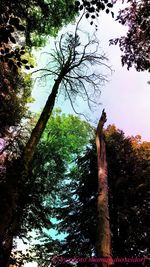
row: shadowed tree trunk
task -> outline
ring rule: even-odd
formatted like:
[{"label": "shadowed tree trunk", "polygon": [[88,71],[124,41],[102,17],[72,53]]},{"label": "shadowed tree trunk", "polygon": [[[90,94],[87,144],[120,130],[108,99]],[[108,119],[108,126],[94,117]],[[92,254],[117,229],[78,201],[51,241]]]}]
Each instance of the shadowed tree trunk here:
[{"label": "shadowed tree trunk", "polygon": [[[12,167],[9,171],[7,170],[9,174],[7,175],[5,188],[2,191],[0,198],[1,204],[4,206],[0,208],[1,212],[0,217],[0,267],[5,267],[9,266],[9,261],[10,255],[12,248],[13,238],[16,231],[17,225],[16,220],[17,216],[20,216],[20,200],[22,184],[25,181],[30,178],[29,176],[31,165],[35,150],[42,134],[45,128],[47,122],[52,112],[57,94],[62,78],[62,72],[60,74],[55,82],[50,95],[47,101],[39,119],[34,129],[33,130],[29,140],[26,146],[24,151],[24,155],[20,161],[16,161],[16,168]],[[24,202],[22,205],[22,210],[24,207]],[[18,202],[19,204],[19,212],[18,209]],[[1,188],[2,190],[2,185]]]},{"label": "shadowed tree trunk", "polygon": [[[101,117],[99,121],[96,133],[96,141],[97,153],[98,175],[98,189],[97,210],[98,213],[97,230],[96,253],[98,258],[111,258],[111,237],[110,228],[109,217],[108,198],[108,194],[107,173],[107,168],[106,153],[105,140],[104,142],[103,129],[104,124],[106,121],[106,114],[103,109],[103,111]],[[105,261],[107,262],[99,263],[98,262],[98,266],[105,267],[107,267],[111,265],[111,261],[107,260]]]}]

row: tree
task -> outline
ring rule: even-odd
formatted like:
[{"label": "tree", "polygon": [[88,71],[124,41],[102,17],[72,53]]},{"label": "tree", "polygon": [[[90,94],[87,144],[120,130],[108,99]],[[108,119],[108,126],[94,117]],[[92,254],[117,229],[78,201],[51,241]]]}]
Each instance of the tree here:
[{"label": "tree", "polygon": [[[92,103],[96,104],[96,102],[92,99],[91,95],[95,94],[95,98],[100,92],[100,86],[102,82],[106,81],[105,76],[100,73],[93,70],[92,66],[95,64],[98,66],[103,66],[110,69],[109,66],[104,63],[107,59],[103,54],[99,54],[98,49],[98,40],[88,40],[87,44],[83,46],[81,45],[79,37],[77,33],[77,29],[76,27],[75,34],[69,33],[65,36],[62,35],[58,43],[56,43],[55,50],[53,53],[47,53],[50,57],[50,64],[54,64],[49,66],[52,68],[45,68],[37,71],[44,72],[44,77],[49,76],[55,77],[54,84],[45,106],[36,125],[33,130],[30,138],[25,148],[24,153],[24,160],[27,166],[32,159],[36,148],[36,146],[39,141],[43,131],[50,116],[55,103],[56,97],[58,93],[59,87],[63,89],[65,94],[70,101],[73,109],[74,109],[73,102],[74,97],[77,95],[86,100],[90,108]],[[89,51],[90,48],[94,50]],[[90,86],[92,88],[87,88]]]},{"label": "tree", "polygon": [[[90,97],[90,93],[98,94],[100,90],[100,83],[105,80],[105,77],[99,73],[92,73],[92,67],[94,63],[100,66],[108,66],[102,61],[107,60],[105,56],[98,53],[98,41],[90,41],[84,46],[80,46],[79,37],[76,29],[75,34],[67,34],[67,38],[64,40],[64,36],[61,37],[59,42],[56,45],[55,53],[50,53],[50,55],[53,59],[55,64],[53,68],[49,69],[45,69],[45,75],[54,76],[55,78],[52,90],[36,124],[26,145],[20,159],[17,159],[8,169],[6,181],[6,188],[9,193],[10,203],[9,208],[6,209],[3,207],[5,211],[5,216],[1,220],[0,226],[1,228],[1,251],[4,251],[4,246],[3,246],[6,234],[14,221],[15,221],[13,231],[11,228],[11,234],[9,242],[9,248],[5,249],[5,257],[2,256],[3,266],[5,267],[8,261],[14,232],[17,225],[18,215],[24,208],[24,202],[20,206],[20,196],[23,195],[24,188],[23,186],[29,181],[31,174],[33,157],[38,143],[45,128],[54,106],[57,94],[60,86],[64,88],[64,92],[70,100],[73,106],[72,96],[78,95],[87,99],[89,106],[93,100]],[[89,51],[92,44],[94,46],[93,51]],[[90,88],[85,87],[89,84]],[[85,86],[84,82],[85,80],[86,86]]]},{"label": "tree", "polygon": [[[53,216],[53,207],[55,202],[58,202],[59,185],[63,186],[63,181],[67,178],[67,174],[74,164],[76,159],[83,151],[85,146],[93,135],[93,129],[88,123],[80,119],[76,116],[62,114],[60,110],[56,109],[53,113],[47,125],[39,144],[35,155],[32,175],[27,183],[23,187],[22,196],[21,194],[19,203],[25,202],[24,209],[18,216],[19,218],[15,235],[24,239],[33,228],[39,235],[39,240],[41,239],[43,244],[42,236],[43,238],[43,228],[50,229],[54,227],[50,220]],[[40,252],[39,248],[35,246],[35,260],[42,261],[39,256]],[[45,248],[42,254],[46,254],[47,243],[51,242],[49,237],[44,237],[44,244]],[[21,254],[21,258],[17,259],[18,264],[23,260],[30,260],[30,256],[24,255],[25,259]],[[48,263],[48,254],[46,258]]]},{"label": "tree", "polygon": [[23,66],[28,69],[33,66],[29,64],[27,59],[22,59],[22,57],[25,53],[25,44],[30,48],[34,46],[38,47],[46,43],[46,36],[49,35],[56,36],[60,28],[65,24],[73,20],[76,14],[75,10],[70,9],[70,5],[72,4],[73,0],[67,1],[57,1],[57,3],[50,1],[46,2],[43,0],[29,1],[25,0],[21,1],[7,0],[9,1],[3,0],[1,2],[0,29],[0,62],[8,62],[9,67],[14,69],[16,71]]},{"label": "tree", "polygon": [[[17,1],[11,0],[1,0],[1,23],[4,28],[7,22],[11,25],[10,29],[13,33],[12,27],[20,31],[20,30],[25,32],[26,41],[27,45],[40,45],[40,41],[38,41],[38,37],[40,39],[45,35],[49,34],[50,35],[56,35],[61,27],[69,22],[74,18],[75,14],[74,10],[70,10],[70,5],[75,2],[71,0],[67,1],[66,0],[60,1],[55,2],[50,0],[47,2],[43,0],[28,1],[26,0],[15,2]],[[3,38],[4,34],[0,37]],[[9,40],[12,41],[14,40]]]},{"label": "tree", "polygon": [[[149,155],[149,142],[143,143],[136,138],[125,137],[123,132],[112,125],[105,130],[105,138],[107,155],[108,171],[109,200],[110,223],[112,235],[112,252],[113,258],[119,257],[124,258],[138,257],[141,258],[147,255],[148,251],[148,221],[149,205],[148,201],[149,175],[149,168],[150,164]],[[97,221],[97,212],[96,207],[98,194],[97,190],[98,186],[97,175],[97,166],[96,147],[93,140],[87,148],[85,153],[78,158],[76,168],[69,175],[72,181],[61,193],[61,201],[66,204],[60,207],[56,207],[55,213],[57,219],[61,221],[56,226],[59,230],[68,234],[64,241],[59,242],[56,255],[61,255],[65,258],[71,258],[75,257],[82,258],[92,258],[96,253],[95,245],[97,233],[96,229]],[[129,263],[114,263],[114,266],[130,266]],[[79,266],[89,266],[89,263],[78,263]],[[141,266],[141,263],[134,263],[135,266]],[[146,262],[142,265],[147,266]],[[145,148],[143,151],[143,144]]]},{"label": "tree", "polygon": [[9,66],[5,63],[0,63],[0,127],[0,131],[1,137],[5,135],[6,129],[8,130],[9,127],[18,125],[20,123],[21,119],[27,115],[27,108],[26,104],[30,101],[31,97],[31,79],[30,75],[20,74],[14,73],[14,71],[9,69]]},{"label": "tree", "polygon": [[[109,126],[106,132],[107,154],[109,179],[110,197],[110,209],[111,227],[113,235],[112,239],[113,257],[143,257],[147,254],[148,244],[147,226],[148,204],[148,187],[149,182],[147,176],[149,172],[149,163],[150,165],[149,157],[143,156],[148,153],[149,149],[147,143],[147,152],[142,149],[144,143],[140,143],[138,139],[135,138],[125,137],[123,131],[117,130],[115,126]],[[139,266],[138,262],[136,266]]]},{"label": "tree", "polygon": [[108,204],[108,186],[107,175],[108,177],[107,170],[106,149],[105,140],[104,142],[103,128],[104,124],[106,121],[106,114],[103,109],[103,111],[101,117],[99,121],[98,126],[96,132],[96,144],[97,152],[98,174],[98,187],[97,208],[98,218],[97,227],[97,231],[96,250],[96,254],[98,258],[107,258],[105,262],[99,264],[99,266],[101,266],[106,267],[111,265],[111,262],[107,261],[107,259],[111,258],[111,235],[110,228]]},{"label": "tree", "polygon": [[128,0],[127,2],[128,4],[126,8],[120,11],[118,16],[117,19],[122,25],[127,25],[128,27],[128,31],[126,35],[120,38],[117,38],[113,40],[109,40],[111,44],[119,44],[120,49],[123,53],[122,57],[121,58],[122,62],[122,66],[127,65],[128,70],[133,66],[135,67],[137,71],[142,71],[146,70],[150,71],[149,51],[150,41],[149,35],[150,23],[149,10],[150,12],[150,1],[148,0],[139,0],[141,1],[133,0]]},{"label": "tree", "polygon": [[[117,38],[110,40],[110,44],[119,44],[120,50],[124,53],[121,57],[122,65],[127,65],[128,70],[133,66],[139,71],[150,70],[149,55],[149,44],[150,46],[149,33],[150,22],[149,15],[150,4],[149,0],[126,0],[121,1],[127,3],[127,7],[119,12],[117,19],[122,25],[127,25],[129,29],[126,36],[122,36],[121,38]],[[98,18],[100,11],[104,11],[108,14],[110,12],[113,18],[115,14],[111,10],[113,6],[117,1],[117,0],[110,1],[106,0],[92,1],[85,1],[75,1],[76,10],[80,10],[84,9],[85,17],[89,20],[91,25],[95,25],[97,30],[96,16]]]}]

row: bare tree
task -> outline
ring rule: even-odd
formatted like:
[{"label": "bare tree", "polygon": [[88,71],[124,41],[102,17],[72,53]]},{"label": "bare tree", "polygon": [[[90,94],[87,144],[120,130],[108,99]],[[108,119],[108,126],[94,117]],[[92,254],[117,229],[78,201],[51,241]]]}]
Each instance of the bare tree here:
[{"label": "bare tree", "polygon": [[49,76],[54,78],[54,84],[46,103],[36,124],[32,131],[28,141],[24,148],[20,162],[18,160],[11,168],[7,177],[7,194],[10,200],[9,207],[3,208],[5,215],[1,217],[0,224],[1,233],[0,237],[1,267],[7,267],[11,250],[13,237],[17,226],[19,217],[21,216],[21,212],[26,204],[22,199],[25,184],[27,184],[30,179],[29,174],[32,167],[32,162],[37,145],[51,115],[55,102],[58,93],[63,89],[66,96],[70,101],[73,108],[74,108],[73,104],[74,98],[77,95],[87,100],[89,107],[95,102],[94,97],[100,94],[100,84],[105,81],[107,77],[103,76],[97,67],[97,72],[93,70],[93,66],[103,66],[108,67],[105,62],[107,59],[105,55],[98,53],[98,42],[96,39],[92,40],[88,39],[87,44],[83,45],[80,43],[80,39],[76,27],[75,34],[70,33],[66,35],[62,35],[59,41],[55,43],[55,50],[47,54],[50,58],[50,65],[43,69],[38,70],[40,77],[47,77]]},{"label": "bare tree", "polygon": [[[54,44],[56,49],[46,55],[50,57],[50,63],[44,68],[35,72],[41,72],[40,79],[45,78],[49,76],[54,78],[54,84],[52,89],[44,108],[38,121],[25,148],[24,153],[24,157],[26,164],[32,160],[35,150],[37,144],[45,128],[47,122],[52,112],[58,92],[62,90],[65,95],[70,101],[73,110],[75,110],[73,104],[75,96],[78,96],[87,101],[89,108],[91,108],[92,104],[96,104],[96,100],[100,94],[100,87],[106,80],[106,76],[99,71],[98,67],[103,66],[108,68],[111,70],[109,66],[106,63],[107,59],[104,54],[100,54],[98,51],[99,47],[98,39],[91,40],[88,38],[87,44],[83,45],[80,43],[80,39],[76,29],[75,34],[71,33],[67,33],[66,35],[61,35],[60,40]],[[97,70],[93,68],[97,65]]]}]

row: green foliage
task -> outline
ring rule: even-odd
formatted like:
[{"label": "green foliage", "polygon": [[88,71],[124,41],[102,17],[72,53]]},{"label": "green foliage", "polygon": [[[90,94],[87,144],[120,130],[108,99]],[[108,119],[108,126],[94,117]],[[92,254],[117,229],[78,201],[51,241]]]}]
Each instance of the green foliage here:
[{"label": "green foliage", "polygon": [[56,109],[53,113],[53,114],[48,123],[44,132],[40,145],[44,144],[47,147],[44,147],[49,149],[48,146],[50,146],[52,151],[54,151],[54,149],[60,153],[58,153],[61,157],[61,154],[63,158],[67,163],[67,164],[71,163],[76,157],[78,155],[82,152],[83,154],[83,149],[84,147],[92,137],[92,128],[86,121],[82,121],[79,117],[72,115],[68,115],[67,117],[64,113],[63,115],[60,109]]},{"label": "green foliage", "polygon": [[0,62],[8,62],[10,68],[12,68],[17,71],[22,65],[28,70],[33,66],[26,64],[28,63],[27,59],[26,61],[21,59],[22,54],[25,53],[24,48],[20,48],[22,43],[30,47],[37,46],[41,46],[45,44],[47,35],[56,36],[60,28],[74,19],[76,12],[70,9],[70,4],[74,4],[73,0],[65,1],[46,1],[42,0],[30,1],[25,0],[21,1],[7,0],[2,0],[1,3],[0,28]]},{"label": "green foliage", "polygon": [[30,75],[22,74],[23,75],[14,73],[14,71],[9,69],[9,66],[5,63],[0,63],[0,132],[2,135],[6,128],[8,129],[10,126],[14,126],[18,125],[23,117],[27,115],[27,107],[26,105],[30,98],[31,92],[31,79]]},{"label": "green foliage", "polygon": [[[105,132],[108,168],[109,198],[110,221],[112,234],[112,253],[113,257],[145,257],[148,253],[148,215],[149,211],[148,196],[150,161],[150,145],[148,142],[140,143],[139,138],[125,137],[124,133],[112,125],[107,128]],[[76,169],[68,175],[72,181],[60,192],[61,203],[66,203],[55,210],[55,216],[61,222],[55,227],[61,232],[66,232],[68,235],[64,241],[60,243],[57,249],[59,255],[66,257],[91,257],[95,251],[96,228],[97,220],[96,206],[97,198],[97,165],[96,150],[94,142],[87,148],[86,153],[78,158]]]},{"label": "green foliage", "polygon": [[[30,179],[23,185],[20,184],[20,192],[19,205],[21,205],[19,217],[18,227],[16,235],[22,237],[32,230],[36,230],[40,231],[40,239],[43,235],[43,228],[53,229],[53,226],[50,220],[53,216],[53,210],[56,204],[60,202],[58,193],[60,189],[60,187],[67,178],[67,174],[70,168],[74,168],[76,157],[83,153],[85,147],[93,136],[93,130],[89,124],[75,116],[62,114],[60,109],[56,109],[50,119],[38,146],[33,163],[33,171],[30,175]],[[36,252],[37,258],[40,248],[36,248]],[[45,240],[49,243],[51,240],[48,236]]]},{"label": "green foliage", "polygon": [[49,0],[47,1],[43,0],[39,1],[38,0],[32,1],[22,0],[24,1],[5,0],[1,0],[1,11],[0,24],[5,23],[9,21],[12,30],[13,25],[18,31],[23,30],[25,31],[26,43],[31,45],[32,41],[32,37],[31,36],[33,32],[40,36],[49,34],[52,35],[56,34],[61,27],[65,24],[69,22],[74,18],[75,14],[69,7],[75,2],[71,0],[67,1],[66,0],[62,1],[53,1]]}]

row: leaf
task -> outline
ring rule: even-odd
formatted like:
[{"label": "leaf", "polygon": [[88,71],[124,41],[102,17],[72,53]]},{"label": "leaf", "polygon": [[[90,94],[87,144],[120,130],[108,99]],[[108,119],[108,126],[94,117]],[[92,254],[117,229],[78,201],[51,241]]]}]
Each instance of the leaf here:
[{"label": "leaf", "polygon": [[81,5],[79,9],[82,10],[83,9],[83,5]]},{"label": "leaf", "polygon": [[21,68],[22,64],[21,62],[17,62],[17,66]]},{"label": "leaf", "polygon": [[20,53],[22,55],[26,54],[25,53],[25,51],[21,50]]},{"label": "leaf", "polygon": [[101,4],[101,9],[104,10],[105,8],[105,6],[102,2]]},{"label": "leaf", "polygon": [[24,59],[23,59],[20,61],[24,64],[27,64],[28,62],[28,60]]},{"label": "leaf", "polygon": [[17,29],[17,30],[21,31],[25,31],[25,27],[23,25],[19,25]]},{"label": "leaf", "polygon": [[114,12],[111,11],[112,18],[114,18]]},{"label": "leaf", "polygon": [[87,10],[91,13],[95,12],[95,8],[93,7],[92,7]]},{"label": "leaf", "polygon": [[79,1],[75,1],[75,4],[76,6],[80,6],[80,2]]},{"label": "leaf", "polygon": [[9,50],[9,48],[5,48],[5,53],[9,53],[10,48]]},{"label": "leaf", "polygon": [[28,70],[30,70],[30,67],[27,65],[24,67]]},{"label": "leaf", "polygon": [[13,25],[17,28],[19,24],[20,20],[18,18],[12,17],[11,17],[9,21],[9,23]]},{"label": "leaf", "polygon": [[111,7],[112,9],[113,5],[112,3],[108,3],[107,5],[110,9]]},{"label": "leaf", "polygon": [[12,43],[16,44],[16,41],[14,37],[10,36],[9,38]]}]

